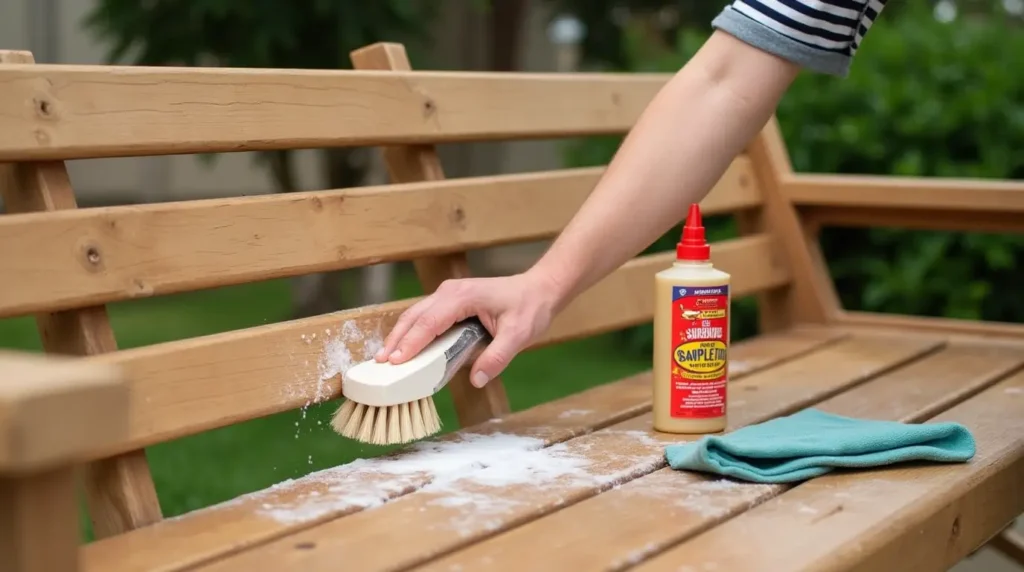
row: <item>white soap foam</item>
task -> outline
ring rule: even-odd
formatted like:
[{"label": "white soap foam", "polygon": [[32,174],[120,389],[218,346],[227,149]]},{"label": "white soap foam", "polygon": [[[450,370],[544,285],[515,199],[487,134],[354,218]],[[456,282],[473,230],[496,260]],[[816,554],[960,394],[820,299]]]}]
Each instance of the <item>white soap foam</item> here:
[{"label": "white soap foam", "polygon": [[[304,333],[299,336],[305,345],[321,344],[322,349],[315,364],[311,364],[309,359],[303,359],[300,367],[295,367],[296,376],[292,384],[283,384],[282,388],[288,400],[304,400],[300,408],[300,421],[304,421],[307,417],[308,408],[314,404],[325,401],[331,397],[329,381],[337,375],[343,375],[356,364],[371,358],[378,349],[384,345],[380,320],[370,332],[361,329],[357,320],[351,319],[342,322],[335,328],[328,327],[321,332]],[[323,420],[318,420],[315,426],[308,427],[309,430],[323,427]],[[295,438],[299,437],[302,427],[297,420]],[[295,356],[289,356],[294,364],[297,360]]]},{"label": "white soap foam", "polygon": [[[375,331],[371,333],[367,333],[361,330],[355,320],[347,320],[340,325],[335,332],[324,344],[320,359],[318,370],[319,375],[314,402],[322,400],[327,397],[327,381],[338,375],[344,375],[352,366],[369,359],[383,346],[383,338],[380,331],[379,322]],[[354,345],[359,346],[361,341],[361,346],[358,355],[353,355],[349,347]],[[327,328],[326,333],[330,336],[331,330]]]}]

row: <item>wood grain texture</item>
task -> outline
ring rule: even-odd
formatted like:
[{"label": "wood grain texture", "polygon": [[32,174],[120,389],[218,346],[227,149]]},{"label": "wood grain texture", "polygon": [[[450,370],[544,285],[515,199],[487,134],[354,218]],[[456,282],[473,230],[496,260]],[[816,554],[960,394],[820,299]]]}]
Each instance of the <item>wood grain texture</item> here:
[{"label": "wood grain texture", "polygon": [[894,228],[917,230],[936,230],[970,232],[1003,233],[1024,233],[1024,224],[1019,213],[1012,210],[973,211],[933,210],[928,208],[900,209],[884,209],[857,207],[816,206],[801,208],[803,220],[817,227]]},{"label": "wood grain texture", "polygon": [[[95,535],[100,538],[160,520],[162,515],[144,451],[139,450],[91,463],[84,472],[85,491]],[[19,213],[47,213],[34,216],[47,216],[53,213],[77,210],[77,202],[66,168],[61,160],[0,165],[0,195],[4,198],[7,214],[0,219],[11,219]],[[35,314],[43,349],[48,353],[90,355],[116,351],[116,343],[104,305],[93,305],[82,308]],[[3,63],[24,64],[26,69],[34,69],[31,54],[19,53],[0,55],[0,73],[9,67]],[[18,245],[4,241],[3,251],[8,252]],[[48,272],[43,281],[52,284],[55,277]],[[86,259],[90,261],[93,253],[86,248]],[[0,89],[0,100],[9,91]],[[0,298],[4,297],[0,287]]]},{"label": "wood grain texture", "polygon": [[[131,386],[131,416],[129,438],[104,455],[130,450],[218,427],[335,398],[340,395],[342,362],[357,363],[370,357],[402,312],[420,297],[298,320],[126,350],[89,359],[123,366]],[[534,348],[651,321],[654,301],[647,292],[653,275],[670,263],[671,254],[656,254],[635,258],[580,295],[555,317],[549,329],[530,347]],[[734,274],[734,296],[739,297],[786,281],[786,270],[773,265],[768,237],[750,237],[717,243],[711,248],[717,265]]]},{"label": "wood grain texture", "polygon": [[951,211],[961,215],[973,212],[1007,212],[1024,213],[1024,182],[1006,180],[884,176],[807,174],[794,174],[783,182],[783,194],[797,206],[824,206],[869,208],[873,209]]},{"label": "wood grain texture", "polygon": [[[675,252],[646,255],[633,259],[609,277],[592,287],[585,293],[586,299],[574,300],[557,316],[546,334],[561,339],[573,339],[601,332],[651,322],[654,314],[654,292],[651,286],[654,274],[672,265],[675,259]],[[775,240],[767,235],[755,235],[714,243],[711,249],[712,263],[718,268],[732,275],[732,291],[735,299],[788,284],[791,279],[790,272],[774,246]],[[593,308],[602,308],[597,313]]]},{"label": "wood grain texture", "polygon": [[[463,368],[448,382],[447,389],[451,393],[458,420],[461,426],[473,425],[509,413],[510,407],[503,382],[499,376],[492,379],[483,388],[477,389],[470,383],[469,368]],[[434,145],[421,145],[384,146],[380,151],[392,182],[401,183],[443,180],[446,176]],[[471,277],[466,251],[459,251],[436,256],[416,258],[413,262],[418,279],[425,294],[433,293],[445,280]],[[351,57],[354,68],[365,70],[385,70],[395,72],[409,71],[411,66],[404,48],[401,44],[389,43],[377,43],[352,52]],[[464,221],[464,212],[456,208],[451,217],[458,225]],[[504,218],[508,213],[500,213],[496,218]]]},{"label": "wood grain texture", "polygon": [[671,74],[426,72],[242,69],[176,67],[55,65],[9,65],[0,70],[0,108],[8,111],[0,117],[0,161],[48,160],[141,155],[247,151],[273,149],[437,143],[459,141],[595,135],[626,132]]},{"label": "wood grain texture", "polygon": [[[627,484],[463,550],[418,569],[433,572],[461,567],[465,570],[486,569],[498,572],[505,570],[621,570],[645,560],[788,489],[782,486],[738,484],[665,468]],[[950,346],[814,405],[819,409],[841,415],[865,418],[914,422],[925,420],[986,388],[1024,363],[1024,356],[1007,349],[992,351],[972,346]],[[527,550],[557,537],[557,550]],[[723,570],[758,570],[754,567],[719,568]],[[615,520],[601,517],[615,513]],[[600,521],[601,525],[579,526]]]},{"label": "wood grain texture", "polygon": [[[361,509],[357,504],[344,502],[345,495],[355,493],[352,487],[330,491],[332,473],[342,479],[349,467],[317,474],[230,502],[86,546],[83,550],[85,570],[109,572],[134,572],[181,569]],[[540,439],[548,446],[639,415],[650,410],[650,375],[645,373],[508,415],[499,422],[490,422],[438,438],[441,442],[468,434],[488,434],[496,432]],[[732,352],[736,378],[794,359],[841,340],[843,335],[813,327],[736,343]],[[408,493],[424,484],[426,479],[404,479],[378,475],[359,482],[364,491],[393,498]],[[264,505],[284,510],[322,503],[323,511],[307,511],[307,519],[298,518],[283,522],[267,517]]]},{"label": "wood grain texture", "polygon": [[0,570],[7,572],[78,572],[79,521],[74,469],[70,466],[49,469],[29,476],[19,477],[0,475]]},{"label": "wood grain texture", "polygon": [[[580,501],[664,467],[664,445],[688,437],[652,432],[650,413],[569,441],[553,454],[560,457],[580,460],[582,477],[545,478],[542,471],[533,482],[492,487],[474,480],[471,474],[443,488],[417,491],[370,511],[365,511],[334,520],[199,568],[203,572],[249,570],[256,566],[314,571],[332,569],[343,554],[347,565],[360,570],[396,570],[413,566]],[[813,403],[918,356],[934,347],[931,342],[883,339],[849,339],[830,344],[800,358],[745,376],[731,388],[744,399],[735,399],[729,414],[732,429],[762,421]],[[418,534],[406,536],[401,543],[391,543],[387,551],[379,548],[397,530],[415,530]],[[799,391],[793,391],[792,368],[802,371]],[[757,389],[756,393],[743,391],[748,385]]]},{"label": "wood grain texture", "polygon": [[[0,243],[9,246],[0,250],[0,270],[19,279],[0,282],[0,317],[70,308],[398,260],[402,260],[553,237],[565,226],[596,184],[604,168],[586,168],[533,173],[437,181],[327,191],[96,208],[0,217]],[[749,158],[737,158],[702,204],[705,214],[714,215],[755,206],[761,201]]]},{"label": "wood grain texture", "polygon": [[959,338],[967,340],[1008,341],[1016,345],[1024,339],[1024,324],[1000,322],[992,322],[924,316],[908,316],[869,312],[844,311],[838,317],[834,324],[845,327],[877,330],[902,331],[923,334],[939,335],[949,338]]},{"label": "wood grain texture", "polygon": [[761,297],[765,302],[784,309],[774,315],[761,312],[762,317],[771,319],[771,330],[797,323],[826,323],[834,319],[841,306],[827,268],[820,256],[816,256],[805,226],[794,206],[783,193],[783,183],[792,174],[792,168],[776,117],[772,116],[759,133],[752,139],[747,149],[759,181],[764,191],[763,223],[779,240],[780,254],[786,258],[794,277],[793,284],[771,298]]},{"label": "wood grain texture", "polygon": [[52,469],[59,466],[69,466],[127,437],[128,413],[128,387],[118,367],[85,362],[81,359],[0,350],[0,473],[25,473]]},{"label": "wood grain texture", "polygon": [[[841,570],[854,572],[884,570],[947,570],[1024,511],[1024,381],[1024,374],[1017,374],[933,418],[932,422],[954,421],[966,425],[975,439],[978,451],[970,463],[906,467],[837,473],[808,481],[700,535],[640,567],[645,572],[679,569],[683,565],[699,568],[710,563],[724,570]],[[736,543],[737,533],[742,535],[744,542]]]}]

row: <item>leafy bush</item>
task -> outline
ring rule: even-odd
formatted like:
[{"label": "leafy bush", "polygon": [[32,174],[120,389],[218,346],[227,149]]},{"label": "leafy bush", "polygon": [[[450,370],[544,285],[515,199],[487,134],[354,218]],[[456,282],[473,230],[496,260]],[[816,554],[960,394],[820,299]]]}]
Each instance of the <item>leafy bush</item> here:
[{"label": "leafy bush", "polygon": [[[946,23],[936,21],[923,3],[909,2],[897,12],[883,14],[865,39],[847,79],[803,72],[783,99],[777,113],[795,170],[816,172],[1024,179],[1024,74],[1024,26],[994,14]],[[822,246],[844,306],[850,309],[1016,322],[1024,321],[1024,297],[1017,295],[1024,282],[1024,272],[1017,264],[1024,238],[1014,235],[918,231],[887,228],[860,229],[828,228],[822,232]],[[634,54],[643,54],[630,67],[638,71],[676,71],[701,46],[709,31],[689,29],[680,33],[675,51],[658,52],[633,38]],[[605,137],[576,143],[567,152],[568,163],[596,165],[610,160],[619,140]],[[737,333],[750,331],[751,311],[742,306],[735,311]],[[649,250],[669,249],[679,235],[675,228]],[[648,332],[632,331],[631,340],[646,351],[649,347]],[[716,221],[716,234],[732,233],[726,221]]]}]

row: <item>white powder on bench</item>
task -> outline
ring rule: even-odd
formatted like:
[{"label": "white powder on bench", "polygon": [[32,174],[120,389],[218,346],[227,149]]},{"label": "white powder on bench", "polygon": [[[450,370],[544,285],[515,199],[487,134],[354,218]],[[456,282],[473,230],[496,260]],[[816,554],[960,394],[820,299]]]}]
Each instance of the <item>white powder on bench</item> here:
[{"label": "white powder on bench", "polygon": [[[519,484],[539,484],[568,479],[594,481],[584,469],[590,462],[584,457],[567,452],[564,443],[545,448],[541,439],[497,433],[493,434],[464,434],[455,440],[416,443],[402,456],[357,460],[349,464],[312,473],[301,479],[304,483],[317,482],[327,489],[325,494],[301,496],[287,503],[264,503],[261,512],[277,520],[290,523],[309,521],[330,513],[339,513],[354,508],[371,508],[381,505],[402,493],[422,485],[420,490],[436,492],[444,495],[433,502],[446,506],[464,506],[482,509],[509,502],[494,495],[460,490],[458,483],[498,488]],[[286,481],[255,495],[266,495],[293,485],[297,481]]]}]

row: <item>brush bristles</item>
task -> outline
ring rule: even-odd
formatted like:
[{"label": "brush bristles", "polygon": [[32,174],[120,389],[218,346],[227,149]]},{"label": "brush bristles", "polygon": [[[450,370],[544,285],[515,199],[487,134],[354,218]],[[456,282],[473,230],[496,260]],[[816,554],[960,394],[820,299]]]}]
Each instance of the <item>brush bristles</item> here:
[{"label": "brush bristles", "polygon": [[372,407],[346,400],[337,411],[332,421],[332,426],[335,431],[343,436],[360,441],[377,445],[401,444],[420,439],[439,432],[441,428],[440,418],[432,396],[414,402],[384,407]]}]

